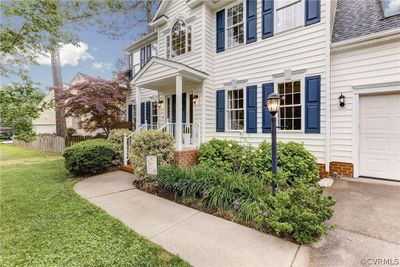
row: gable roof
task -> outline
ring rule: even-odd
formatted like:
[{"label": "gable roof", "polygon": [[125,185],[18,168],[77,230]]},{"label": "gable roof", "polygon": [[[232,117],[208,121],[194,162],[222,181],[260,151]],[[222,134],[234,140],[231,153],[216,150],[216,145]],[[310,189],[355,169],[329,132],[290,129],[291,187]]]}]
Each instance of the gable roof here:
[{"label": "gable roof", "polygon": [[136,82],[146,71],[149,67],[155,63],[157,63],[175,70],[176,71],[183,71],[189,73],[195,77],[197,77],[201,79],[205,79],[208,75],[208,74],[204,72],[179,62],[178,62],[154,56],[133,76],[132,82]]},{"label": "gable roof", "polygon": [[348,0],[338,0],[336,9],[336,13],[332,37],[332,42],[337,42],[370,34],[388,30],[400,27],[400,15],[396,15],[389,17],[384,16],[381,0],[366,0],[362,1]]}]

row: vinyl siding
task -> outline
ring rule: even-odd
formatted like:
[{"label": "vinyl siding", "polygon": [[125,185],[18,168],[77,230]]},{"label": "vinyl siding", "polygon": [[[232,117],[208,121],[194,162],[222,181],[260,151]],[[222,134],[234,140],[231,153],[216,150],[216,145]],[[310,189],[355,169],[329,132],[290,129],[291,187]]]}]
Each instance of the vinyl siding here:
[{"label": "vinyl siding", "polygon": [[[331,134],[331,145],[332,161],[348,162],[353,163],[353,120],[358,119],[353,117],[353,86],[385,83],[389,82],[400,81],[400,47],[398,41],[393,41],[380,44],[371,45],[356,49],[332,53],[331,71],[332,75],[331,114],[331,123],[332,127]],[[341,93],[346,97],[346,107],[340,108],[338,104],[338,98]]]},{"label": "vinyl siding", "polygon": [[[326,95],[326,58],[328,53],[327,48],[326,27],[330,27],[329,16],[327,18],[327,5],[325,1],[321,1],[321,22],[313,25],[300,27],[276,34],[272,37],[265,39],[261,39],[261,2],[257,6],[257,39],[256,43],[246,44],[228,49],[220,53],[215,53],[215,40],[213,36],[213,54],[212,89],[207,95],[205,135],[206,140],[214,138],[231,139],[256,145],[265,140],[270,140],[270,134],[262,134],[262,84],[277,81],[272,75],[282,74],[285,69],[298,70],[304,70],[304,74],[298,76],[303,79],[307,76],[321,75],[321,134],[305,134],[304,129],[300,132],[278,131],[278,137],[279,141],[293,141],[303,143],[317,158],[319,163],[325,163],[325,149]],[[249,85],[257,85],[257,94],[258,98],[257,107],[257,133],[241,135],[237,132],[225,132],[217,133],[215,127],[215,91],[219,89],[230,89],[223,84],[229,83],[233,80],[247,80],[247,83],[239,86],[244,88]],[[304,79],[302,85],[302,91],[304,92]],[[213,18],[215,26],[215,9]],[[216,34],[213,28],[212,35]],[[304,105],[304,93],[302,100]],[[303,110],[303,122],[304,120],[304,108]]]},{"label": "vinyl siding", "polygon": [[[329,40],[326,36],[330,28],[329,7],[329,1],[321,0],[321,22],[308,26],[303,26],[276,34],[268,39],[261,39],[261,1],[257,5],[257,41],[253,43],[244,45],[226,50],[220,53],[215,53],[215,15],[218,10],[206,5],[201,5],[193,9],[189,8],[184,0],[169,1],[165,15],[169,17],[169,22],[158,28],[158,52],[160,57],[166,58],[165,40],[173,24],[179,17],[192,20],[189,25],[192,25],[192,52],[170,59],[203,71],[209,74],[208,78],[204,80],[202,88],[183,88],[183,92],[191,92],[195,89],[200,98],[200,105],[195,106],[195,121],[202,121],[203,142],[214,138],[233,139],[255,145],[265,140],[270,140],[270,134],[262,134],[262,84],[275,81],[273,75],[282,74],[284,70],[289,69],[293,71],[303,70],[304,74],[300,75],[303,84],[302,89],[304,93],[304,77],[317,75],[321,75],[321,134],[305,134],[303,125],[303,132],[289,132],[279,131],[278,136],[279,141],[292,141],[304,143],[306,147],[318,158],[318,162],[325,163],[326,84],[327,60],[329,53]],[[216,126],[215,122],[216,114],[215,92],[220,89],[228,89],[223,83],[229,83],[233,80],[248,80],[242,86],[257,85],[257,133],[251,134],[245,134],[241,138],[238,132],[228,132],[216,133]],[[155,70],[150,76],[165,75],[162,71]],[[160,97],[169,93],[160,88]],[[142,100],[147,97],[144,90]]]}]

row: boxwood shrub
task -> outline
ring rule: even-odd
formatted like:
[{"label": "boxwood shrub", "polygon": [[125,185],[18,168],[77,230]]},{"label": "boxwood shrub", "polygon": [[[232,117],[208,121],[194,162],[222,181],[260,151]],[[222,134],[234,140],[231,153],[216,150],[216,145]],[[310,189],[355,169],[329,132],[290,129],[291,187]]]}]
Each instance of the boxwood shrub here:
[{"label": "boxwood shrub", "polygon": [[75,175],[86,174],[92,174],[100,172],[104,170],[109,167],[114,166],[118,161],[118,154],[116,150],[114,145],[107,140],[101,139],[94,139],[81,142],[73,145],[65,149],[63,155],[65,159],[65,166],[68,171]]},{"label": "boxwood shrub", "polygon": [[134,168],[134,172],[140,176],[145,177],[147,176],[146,171],[146,156],[157,156],[158,166],[162,166],[172,162],[174,158],[174,152],[175,150],[173,137],[168,133],[160,131],[143,131],[135,134],[133,141],[131,145],[130,153],[129,157]]}]

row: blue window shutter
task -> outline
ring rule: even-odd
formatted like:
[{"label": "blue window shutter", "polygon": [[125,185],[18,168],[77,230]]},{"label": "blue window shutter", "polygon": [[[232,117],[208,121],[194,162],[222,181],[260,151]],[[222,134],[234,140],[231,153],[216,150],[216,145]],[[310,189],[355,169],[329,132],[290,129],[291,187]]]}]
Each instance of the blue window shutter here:
[{"label": "blue window shutter", "polygon": [[262,132],[265,133],[271,133],[271,115],[268,110],[266,105],[266,101],[268,97],[274,90],[274,83],[268,83],[262,85]]},{"label": "blue window shutter", "polygon": [[217,53],[221,52],[225,50],[225,10],[222,10],[216,13],[216,51]]},{"label": "blue window shutter", "polygon": [[149,125],[151,122],[151,102],[146,102],[146,121]]},{"label": "blue window shutter", "polygon": [[182,123],[186,123],[186,93],[183,93],[182,96]]},{"label": "blue window shutter", "polygon": [[246,23],[246,44],[251,43],[256,41],[257,39],[257,1],[255,0],[246,0],[246,18],[247,16]]},{"label": "blue window shutter", "polygon": [[172,123],[176,123],[176,95],[172,95]]},{"label": "blue window shutter", "polygon": [[145,122],[145,103],[143,103],[145,102],[141,103],[141,124],[144,124]]},{"label": "blue window shutter", "polygon": [[305,133],[320,133],[320,76],[306,77],[305,82]]},{"label": "blue window shutter", "polygon": [[305,0],[305,26],[320,22],[320,0]]},{"label": "blue window shutter", "polygon": [[224,132],[225,130],[225,90],[218,90],[216,93],[216,132]]},{"label": "blue window shutter", "polygon": [[258,86],[255,85],[251,86],[247,86],[246,91],[246,132],[249,133],[257,133],[257,87]]},{"label": "blue window shutter", "polygon": [[274,1],[272,0],[263,0],[262,3],[262,39],[270,37],[274,35]]},{"label": "blue window shutter", "polygon": [[133,116],[132,118],[133,112],[133,108],[132,104],[129,104],[128,107],[128,121],[131,122],[133,121]]}]

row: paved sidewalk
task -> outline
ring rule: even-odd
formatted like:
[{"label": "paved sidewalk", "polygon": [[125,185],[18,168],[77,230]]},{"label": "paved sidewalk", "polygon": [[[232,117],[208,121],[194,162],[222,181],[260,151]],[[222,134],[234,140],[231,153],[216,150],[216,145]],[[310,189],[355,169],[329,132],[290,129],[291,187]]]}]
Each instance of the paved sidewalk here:
[{"label": "paved sidewalk", "polygon": [[125,172],[118,171],[99,175],[83,180],[75,185],[75,191],[80,195],[109,213],[123,222],[138,233],[158,244],[170,252],[179,256],[194,266],[275,266],[279,267],[292,266],[309,266],[310,250],[308,246],[301,246],[274,236],[268,235],[240,225],[158,197],[135,189],[132,185],[135,176]]}]

